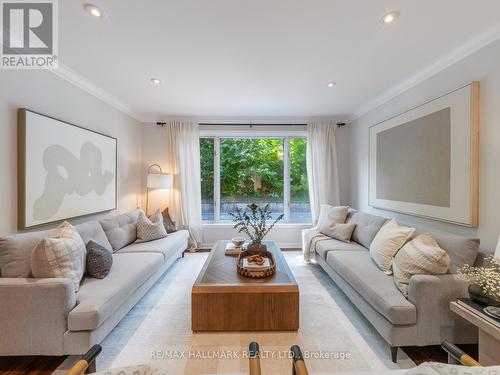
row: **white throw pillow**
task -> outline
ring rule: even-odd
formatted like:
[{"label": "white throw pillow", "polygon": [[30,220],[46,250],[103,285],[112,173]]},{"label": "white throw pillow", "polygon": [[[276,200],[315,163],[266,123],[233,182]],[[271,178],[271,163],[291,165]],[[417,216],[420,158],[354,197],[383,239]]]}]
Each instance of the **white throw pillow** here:
[{"label": "white throw pillow", "polygon": [[447,273],[450,263],[450,259],[445,250],[441,249],[435,240],[428,234],[424,234],[418,236],[403,246],[394,257],[393,264],[394,280],[396,285],[405,296],[408,297],[408,288],[410,280],[413,275],[424,274],[430,275],[443,274]]},{"label": "white throw pillow", "polygon": [[159,208],[149,219],[143,211],[140,212],[137,223],[137,235],[139,242],[151,241],[162,238],[167,236],[167,232],[163,224],[163,217]]},{"label": "white throw pillow", "polygon": [[383,226],[376,235],[371,244],[369,250],[372,258],[381,270],[389,274],[391,273],[392,258],[395,256],[398,251],[411,237],[416,229],[399,225],[396,220],[392,219]]},{"label": "white throw pillow", "polygon": [[332,222],[341,224],[345,223],[348,213],[349,206],[333,206],[326,204],[322,204],[320,207],[320,213],[318,218],[317,227],[318,228],[322,227]]},{"label": "white throw pillow", "polygon": [[71,224],[65,221],[59,227],[55,229],[51,236],[41,239],[34,248],[31,257],[31,266],[33,277],[38,278],[70,278],[73,282],[75,287],[75,291],[78,291],[80,282],[84,273],[85,267],[86,248],[81,236]]},{"label": "white throw pillow", "polygon": [[326,222],[318,228],[319,232],[335,239],[345,242],[350,242],[352,234],[357,224],[339,224],[332,221],[330,222]]}]

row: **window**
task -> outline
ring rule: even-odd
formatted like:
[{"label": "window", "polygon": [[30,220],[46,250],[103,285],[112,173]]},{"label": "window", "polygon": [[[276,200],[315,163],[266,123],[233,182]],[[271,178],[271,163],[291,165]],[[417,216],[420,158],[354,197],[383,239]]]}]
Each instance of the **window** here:
[{"label": "window", "polygon": [[200,153],[201,181],[202,219],[205,220],[215,220],[214,211],[215,207],[214,206],[214,138],[200,138]]},{"label": "window", "polygon": [[284,221],[291,222],[310,222],[311,218],[308,189],[306,166],[306,148],[307,142],[305,138],[295,137],[206,137],[200,138],[202,209],[202,220],[209,221],[231,220],[229,213],[235,205],[242,205],[254,202],[260,205],[270,204],[274,217],[284,214]]}]

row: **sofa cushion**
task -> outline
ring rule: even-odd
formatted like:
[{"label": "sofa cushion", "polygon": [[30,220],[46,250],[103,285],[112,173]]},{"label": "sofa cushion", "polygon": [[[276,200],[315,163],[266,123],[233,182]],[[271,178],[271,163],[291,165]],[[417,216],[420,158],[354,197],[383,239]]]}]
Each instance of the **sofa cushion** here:
[{"label": "sofa cushion", "polygon": [[145,242],[150,241],[156,240],[167,236],[167,231],[163,224],[163,216],[158,208],[153,215],[149,217],[142,210],[139,214],[137,222],[137,234],[138,240]]},{"label": "sofa cushion", "polygon": [[94,241],[90,240],[87,244],[86,247],[87,252],[86,257],[86,263],[85,272],[92,277],[102,279],[108,275],[110,270],[112,266],[113,260],[112,254],[110,251]]},{"label": "sofa cushion", "polygon": [[187,248],[187,244],[189,233],[186,229],[168,234],[166,237],[160,239],[147,242],[135,242],[119,250],[118,253],[158,253],[163,254],[165,260],[169,259],[173,254],[181,250],[185,250]]},{"label": "sofa cushion", "polygon": [[75,225],[76,230],[78,231],[84,242],[86,245],[90,241],[97,243],[105,248],[112,253],[112,248],[106,235],[100,223],[96,220],[91,221],[85,222],[81,224]]},{"label": "sofa cushion", "polygon": [[480,240],[447,233],[434,230],[430,230],[426,228],[417,228],[414,237],[419,235],[428,233],[435,239],[439,246],[441,248],[446,251],[450,258],[449,273],[457,273],[458,269],[467,264],[470,265],[474,265],[476,259],[479,251]]},{"label": "sofa cushion", "polygon": [[137,221],[139,214],[142,210],[136,208],[136,210],[107,219],[101,220],[100,222],[107,237],[112,247],[113,251],[116,251],[133,242],[137,239]]},{"label": "sofa cushion", "polygon": [[326,204],[320,204],[320,212],[318,217],[317,226],[318,228],[325,225],[329,222],[340,223],[345,223],[346,218],[347,218],[349,206],[334,206]]},{"label": "sofa cushion", "polygon": [[34,248],[40,240],[51,235],[52,230],[45,230],[47,231],[42,231],[23,233],[6,236],[0,238],[0,273],[2,277],[8,277],[12,278],[19,277],[31,277],[31,255]]},{"label": "sofa cushion", "polygon": [[416,324],[417,318],[417,314],[415,306],[407,300],[394,284],[393,277],[386,274],[379,270],[366,251],[330,251],[327,255],[327,263],[336,272],[360,294],[370,305],[390,322],[395,325],[405,325]]},{"label": "sofa cushion", "polygon": [[409,284],[411,277],[415,275],[434,275],[447,273],[449,265],[449,257],[445,250],[441,249],[435,240],[428,234],[424,234],[418,236],[406,244],[398,251],[393,260],[394,281],[399,290],[407,297]]},{"label": "sofa cushion", "polygon": [[348,217],[346,223],[356,224],[356,228],[354,230],[352,235],[352,239],[366,248],[369,248],[371,243],[378,232],[387,220],[386,218],[381,217],[357,211],[355,212],[349,212]]},{"label": "sofa cushion", "polygon": [[382,271],[391,274],[392,262],[393,258],[400,249],[412,236],[415,231],[415,228],[408,227],[400,225],[394,218],[382,226],[371,243],[369,248],[369,252],[371,257]]},{"label": "sofa cushion", "polygon": [[119,308],[121,304],[125,302],[129,296],[163,266],[163,256],[160,254],[148,253],[134,254],[128,253],[126,254],[113,254],[113,265],[109,274],[104,279],[84,278],[77,295],[77,306],[69,313],[68,320],[68,329],[72,331],[88,330],[92,330],[98,327]]},{"label": "sofa cushion", "polygon": [[334,239],[327,240],[319,241],[316,245],[316,251],[322,258],[326,259],[328,252],[333,251],[346,251],[344,250],[353,251],[360,251],[367,252],[366,248],[359,244],[355,242],[345,242]]},{"label": "sofa cushion", "polygon": [[[48,229],[50,230],[21,233],[0,237],[0,275],[3,277],[28,277],[32,276],[31,269],[31,254],[36,244],[42,239],[51,235],[54,229]],[[111,251],[111,246],[99,222],[97,221],[90,221],[75,226],[85,244],[89,241],[93,240]]]},{"label": "sofa cushion", "polygon": [[35,278],[68,278],[72,280],[74,285],[75,291],[78,291],[80,282],[85,270],[85,263],[86,251],[84,242],[74,226],[65,221],[56,228],[50,236],[45,237],[37,243],[31,254],[31,265],[32,273]]}]

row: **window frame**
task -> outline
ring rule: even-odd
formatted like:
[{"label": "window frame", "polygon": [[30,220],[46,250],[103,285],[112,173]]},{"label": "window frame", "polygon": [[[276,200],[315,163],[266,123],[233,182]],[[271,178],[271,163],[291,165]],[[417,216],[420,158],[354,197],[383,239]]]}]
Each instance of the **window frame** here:
[{"label": "window frame", "polygon": [[227,129],[227,125],[225,129],[219,129],[213,128],[202,130],[201,128],[199,138],[209,138],[214,139],[214,195],[213,199],[214,215],[214,220],[202,220],[202,224],[227,224],[231,222],[230,220],[221,220],[220,215],[220,203],[221,199],[220,194],[220,140],[225,138],[248,139],[259,139],[263,138],[274,139],[279,139],[283,141],[283,201],[284,213],[283,224],[298,224],[302,225],[307,224],[311,224],[311,222],[304,222],[290,221],[291,215],[291,182],[290,175],[291,169],[290,156],[290,140],[293,138],[308,138],[305,129],[287,129],[287,131],[273,129],[272,127],[263,129],[241,129]]}]

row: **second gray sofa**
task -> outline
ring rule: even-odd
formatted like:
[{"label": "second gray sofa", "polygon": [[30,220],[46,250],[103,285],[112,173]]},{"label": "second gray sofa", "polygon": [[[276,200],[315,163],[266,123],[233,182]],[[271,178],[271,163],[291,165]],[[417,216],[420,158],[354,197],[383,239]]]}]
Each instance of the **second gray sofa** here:
[{"label": "second gray sofa", "polygon": [[182,253],[188,246],[188,232],[183,230],[169,234],[167,237],[150,242],[136,243],[136,223],[139,210],[100,221],[91,221],[75,226],[86,244],[90,239],[113,251],[113,264],[110,272],[104,279],[84,278],[76,294],[71,280],[62,278],[36,279],[31,276],[30,258],[32,250],[37,242],[50,234],[52,230],[19,234],[0,238],[0,331],[2,335],[0,342],[0,356],[84,354],[93,344],[101,342]]},{"label": "second gray sofa", "polygon": [[415,234],[430,233],[450,257],[450,269],[447,275],[416,275],[410,279],[408,299],[400,292],[393,281],[393,277],[382,272],[371,258],[368,249],[374,237],[387,220],[386,218],[350,210],[346,223],[356,223],[351,243],[347,243],[332,239],[318,242],[316,246],[316,260],[368,320],[391,347],[392,360],[396,363],[398,346],[415,346],[438,345],[445,339],[455,343],[477,343],[477,330],[450,311],[449,304],[454,299],[468,296],[467,290],[469,282],[457,275],[457,270],[465,264],[474,264],[478,254],[479,240],[462,237],[418,227]]}]

